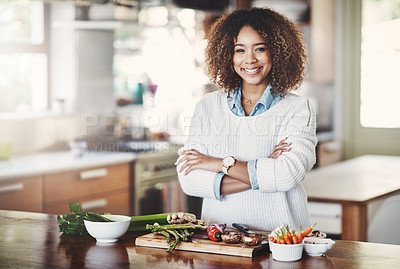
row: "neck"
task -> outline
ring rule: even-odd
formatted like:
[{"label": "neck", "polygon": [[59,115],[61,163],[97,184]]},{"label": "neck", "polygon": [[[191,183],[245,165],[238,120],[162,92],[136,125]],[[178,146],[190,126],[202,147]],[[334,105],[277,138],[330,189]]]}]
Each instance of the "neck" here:
[{"label": "neck", "polygon": [[263,87],[261,90],[261,87],[244,87],[244,84],[242,87],[242,102],[244,102],[246,104],[254,104],[260,99],[264,92],[266,87]]}]

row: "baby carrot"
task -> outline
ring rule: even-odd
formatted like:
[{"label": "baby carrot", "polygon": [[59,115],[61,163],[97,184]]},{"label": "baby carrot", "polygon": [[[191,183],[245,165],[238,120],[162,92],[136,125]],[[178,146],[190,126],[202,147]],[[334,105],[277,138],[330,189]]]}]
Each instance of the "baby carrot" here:
[{"label": "baby carrot", "polygon": [[297,234],[297,240],[299,244],[300,242],[301,244],[302,240],[301,236],[302,238],[301,234],[302,226],[300,226],[300,230]]},{"label": "baby carrot", "polygon": [[292,244],[288,235],[286,234],[283,238],[286,244]]},{"label": "baby carrot", "polygon": [[291,239],[291,234],[289,229],[287,225],[285,228],[286,231],[285,232],[284,239],[287,245],[288,244],[293,244],[292,237]]},{"label": "baby carrot", "polygon": [[311,232],[313,228],[316,224],[316,222],[314,225],[310,226],[307,228],[302,232],[301,233],[301,241]]},{"label": "baby carrot", "polygon": [[316,224],[317,223],[313,224],[313,225],[308,227],[307,229],[302,232],[302,234],[304,237],[308,235],[312,230],[313,228]]},{"label": "baby carrot", "polygon": [[279,235],[277,240],[279,244],[286,244],[284,240],[281,236],[280,237]]},{"label": "baby carrot", "polygon": [[294,244],[298,244],[299,243],[297,239],[297,237],[295,233],[295,231],[292,231],[291,235],[293,243]]}]

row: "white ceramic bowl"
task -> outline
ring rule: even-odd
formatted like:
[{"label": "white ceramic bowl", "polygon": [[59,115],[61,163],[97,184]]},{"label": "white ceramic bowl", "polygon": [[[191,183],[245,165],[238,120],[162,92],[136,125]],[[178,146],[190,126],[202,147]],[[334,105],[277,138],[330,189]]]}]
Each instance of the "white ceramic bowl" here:
[{"label": "white ceramic bowl", "polygon": [[299,260],[302,258],[303,248],[304,243],[296,244],[279,244],[269,241],[269,247],[272,254],[272,258],[278,261],[288,261],[286,262]]},{"label": "white ceramic bowl", "polygon": [[109,243],[116,242],[120,237],[126,233],[129,227],[131,219],[129,216],[117,215],[102,215],[105,217],[115,221],[116,222],[95,222],[84,220],[85,227],[89,234],[97,240],[97,242],[104,243]]},{"label": "white ceramic bowl", "polygon": [[304,245],[304,249],[307,254],[311,256],[321,256],[331,249],[335,243],[336,242],[328,238],[319,238],[311,237],[307,238],[307,236],[303,241]]}]

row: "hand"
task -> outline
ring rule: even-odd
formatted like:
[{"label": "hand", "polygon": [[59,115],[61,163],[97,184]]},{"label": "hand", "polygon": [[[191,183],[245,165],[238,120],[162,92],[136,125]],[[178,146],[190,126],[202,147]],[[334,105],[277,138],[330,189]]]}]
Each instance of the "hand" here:
[{"label": "hand", "polygon": [[179,172],[185,171],[183,175],[187,175],[190,171],[197,169],[201,169],[213,172],[219,172],[219,169],[222,162],[222,160],[218,158],[212,157],[202,154],[195,150],[191,149],[190,150],[186,150],[181,153],[180,152],[180,157],[174,165],[178,165],[182,164],[182,165],[179,170]]},{"label": "hand", "polygon": [[289,152],[291,150],[290,145],[291,147],[291,143],[286,143],[286,139],[288,138],[285,138],[279,142],[275,147],[273,150],[273,151],[269,157],[270,158],[276,159],[284,152]]}]

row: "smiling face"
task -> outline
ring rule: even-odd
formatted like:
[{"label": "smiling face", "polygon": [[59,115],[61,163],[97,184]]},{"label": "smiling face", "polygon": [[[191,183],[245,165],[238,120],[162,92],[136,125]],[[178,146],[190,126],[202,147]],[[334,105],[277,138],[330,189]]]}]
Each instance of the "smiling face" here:
[{"label": "smiling face", "polygon": [[268,75],[272,67],[272,60],[266,44],[256,30],[249,26],[244,26],[240,31],[235,42],[233,58],[233,67],[235,71],[243,80],[243,84],[242,89],[246,89],[250,87],[256,87],[263,91],[268,85],[270,81]]}]

